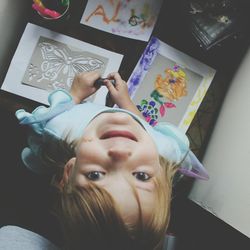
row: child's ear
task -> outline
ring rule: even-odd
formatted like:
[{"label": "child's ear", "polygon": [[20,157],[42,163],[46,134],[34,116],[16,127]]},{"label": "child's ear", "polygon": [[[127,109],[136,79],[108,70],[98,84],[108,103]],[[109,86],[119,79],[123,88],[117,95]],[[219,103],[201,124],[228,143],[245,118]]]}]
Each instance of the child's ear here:
[{"label": "child's ear", "polygon": [[76,158],[74,157],[72,158],[65,164],[64,169],[63,176],[60,182],[59,183],[59,188],[62,189],[67,182],[68,184],[69,177],[72,171],[73,167],[75,164]]}]

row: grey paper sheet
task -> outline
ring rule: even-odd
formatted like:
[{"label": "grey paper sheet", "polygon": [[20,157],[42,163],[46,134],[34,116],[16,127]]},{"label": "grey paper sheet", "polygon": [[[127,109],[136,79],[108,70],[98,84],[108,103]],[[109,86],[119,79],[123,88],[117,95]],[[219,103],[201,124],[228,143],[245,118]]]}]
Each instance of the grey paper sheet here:
[{"label": "grey paper sheet", "polygon": [[40,36],[29,63],[23,78],[22,83],[38,88],[50,91],[59,88],[69,89],[72,83],[75,74],[82,72],[94,71],[96,70],[103,74],[108,62],[108,58],[86,51],[71,46],[45,37]]}]

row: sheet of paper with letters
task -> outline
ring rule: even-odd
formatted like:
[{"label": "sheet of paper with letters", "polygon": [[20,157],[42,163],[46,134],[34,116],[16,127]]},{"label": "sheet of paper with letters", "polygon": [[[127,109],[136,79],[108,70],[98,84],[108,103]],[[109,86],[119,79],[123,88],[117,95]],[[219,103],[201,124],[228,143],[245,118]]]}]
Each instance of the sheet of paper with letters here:
[{"label": "sheet of paper with letters", "polygon": [[[50,92],[58,88],[69,90],[75,74],[82,72],[86,72],[95,70],[99,71],[104,76],[111,72],[118,71],[123,57],[122,55],[104,49],[90,44],[49,30],[29,23],[26,27],[10,65],[2,87],[3,90],[22,96],[41,103],[47,104],[47,97]],[[98,90],[96,94],[88,99],[96,103],[104,104],[107,90],[104,86]]]},{"label": "sheet of paper with letters", "polygon": [[96,0],[89,0],[87,4],[80,22],[83,24],[108,32],[118,35],[139,40],[148,41],[150,37],[156,22],[162,4],[162,0]]}]

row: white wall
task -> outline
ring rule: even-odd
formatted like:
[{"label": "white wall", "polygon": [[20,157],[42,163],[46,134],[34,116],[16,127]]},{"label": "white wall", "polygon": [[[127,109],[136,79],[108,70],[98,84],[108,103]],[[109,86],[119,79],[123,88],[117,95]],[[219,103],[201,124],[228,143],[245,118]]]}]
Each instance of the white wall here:
[{"label": "white wall", "polygon": [[[223,220],[243,233],[250,237],[250,48],[249,48],[231,83],[213,132],[206,151],[203,162],[209,173],[211,179],[207,182],[203,181],[196,181],[189,197],[197,203],[216,215]],[[232,59],[229,54],[229,60],[234,60]]]},{"label": "white wall", "polygon": [[11,59],[15,51],[17,45],[26,23],[27,17],[25,16],[29,13],[31,6],[31,1],[23,0],[0,0],[0,85],[2,84],[3,80],[8,68]]}]

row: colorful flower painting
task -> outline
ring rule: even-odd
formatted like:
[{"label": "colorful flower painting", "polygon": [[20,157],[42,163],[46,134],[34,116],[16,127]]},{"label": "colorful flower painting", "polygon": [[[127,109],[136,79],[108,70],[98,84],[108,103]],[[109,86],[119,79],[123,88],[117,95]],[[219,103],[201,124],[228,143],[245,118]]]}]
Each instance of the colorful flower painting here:
[{"label": "colorful flower painting", "polygon": [[[215,70],[204,64],[159,40],[158,38],[152,36],[146,48],[137,64],[128,81],[129,92],[134,102],[145,118],[150,125],[155,126],[161,122],[169,122],[181,128],[185,133],[188,128],[215,74]],[[150,58],[150,60],[145,59]]]},{"label": "colorful flower painting", "polygon": [[159,113],[160,117],[163,117],[167,115],[167,109],[171,109],[176,108],[176,104],[172,101],[179,101],[182,97],[187,95],[187,78],[185,72],[178,65],[174,65],[172,69],[167,67],[164,72],[166,77],[164,79],[161,74],[158,74],[155,80],[154,85],[155,89],[151,92],[150,96],[153,100],[148,101],[143,98],[139,105],[137,105],[138,108],[149,123],[150,125],[155,126],[157,123],[158,117],[157,113]]}]

